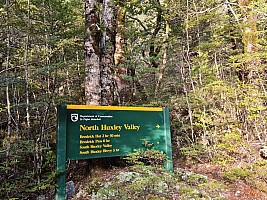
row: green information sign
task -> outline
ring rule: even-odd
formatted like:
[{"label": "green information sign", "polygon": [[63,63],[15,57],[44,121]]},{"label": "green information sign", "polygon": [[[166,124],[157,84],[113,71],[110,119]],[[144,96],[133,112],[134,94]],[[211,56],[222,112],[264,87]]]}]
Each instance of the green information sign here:
[{"label": "green information sign", "polygon": [[56,199],[65,199],[65,182],[66,160],[75,160],[97,158],[119,156],[125,156],[140,149],[146,149],[147,147],[164,152],[167,156],[168,160],[164,166],[170,171],[173,171],[171,145],[170,128],[169,113],[167,108],[133,107],[101,106],[67,105],[62,105],[58,107],[58,124],[57,147],[57,170],[61,173],[58,179],[58,185]]}]

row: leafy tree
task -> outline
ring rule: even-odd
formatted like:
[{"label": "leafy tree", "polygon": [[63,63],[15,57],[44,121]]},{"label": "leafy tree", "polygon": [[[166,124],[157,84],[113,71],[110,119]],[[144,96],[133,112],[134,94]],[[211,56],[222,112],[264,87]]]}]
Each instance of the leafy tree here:
[{"label": "leafy tree", "polygon": [[1,184],[1,199],[10,198],[36,198],[37,192],[41,193],[52,186],[53,182],[52,178],[53,172],[46,169],[51,169],[51,163],[46,162],[47,156],[53,147],[55,142],[56,104],[63,102],[81,102],[84,97],[82,82],[79,78],[83,76],[83,69],[82,65],[83,55],[82,45],[83,37],[83,16],[81,16],[83,5],[81,1],[63,1],[59,0],[45,1],[30,0],[26,1],[10,1],[1,2],[5,7],[1,8],[1,38],[0,45],[2,62],[0,70],[1,82],[1,86],[0,90],[1,96],[0,104],[1,108],[0,114],[1,122],[0,126],[1,144],[1,168],[0,173],[4,180]]}]

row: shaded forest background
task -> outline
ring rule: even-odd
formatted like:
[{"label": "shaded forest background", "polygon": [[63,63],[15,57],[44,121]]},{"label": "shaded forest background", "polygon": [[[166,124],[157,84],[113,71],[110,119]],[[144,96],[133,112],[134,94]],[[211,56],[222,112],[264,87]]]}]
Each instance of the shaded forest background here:
[{"label": "shaded forest background", "polygon": [[185,162],[204,163],[211,162],[227,170],[234,166],[241,171],[247,170],[252,172],[253,176],[250,181],[251,186],[266,193],[266,162],[259,158],[259,148],[265,144],[267,132],[266,125],[266,96],[267,36],[266,31],[267,3],[263,0],[230,0],[226,1],[214,0],[186,0],[182,1],[170,0],[85,1],[75,0],[0,0],[0,139],[0,189],[1,199],[33,199],[55,186],[56,113],[58,104],[90,104],[136,106],[166,106],[170,108],[173,149],[177,158],[183,158]]}]

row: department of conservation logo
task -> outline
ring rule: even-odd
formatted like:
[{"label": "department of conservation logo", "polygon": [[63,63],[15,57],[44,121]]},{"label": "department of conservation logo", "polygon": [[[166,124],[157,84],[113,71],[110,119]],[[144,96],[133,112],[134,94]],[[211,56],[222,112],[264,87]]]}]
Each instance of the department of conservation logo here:
[{"label": "department of conservation logo", "polygon": [[71,114],[71,121],[73,122],[77,122],[78,120],[78,114]]}]

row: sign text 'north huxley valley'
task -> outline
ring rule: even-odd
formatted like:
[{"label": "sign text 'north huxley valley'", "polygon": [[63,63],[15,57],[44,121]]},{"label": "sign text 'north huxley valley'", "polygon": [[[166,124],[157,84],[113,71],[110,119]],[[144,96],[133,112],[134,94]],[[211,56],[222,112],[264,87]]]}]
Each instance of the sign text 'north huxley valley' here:
[{"label": "sign text 'north huxley valley'", "polygon": [[102,131],[120,131],[124,129],[125,130],[131,131],[131,130],[135,131],[139,131],[140,130],[140,126],[133,124],[129,124],[117,125],[115,124],[111,125],[103,124],[101,125],[80,125],[79,127],[80,131],[97,131],[101,130]]}]

